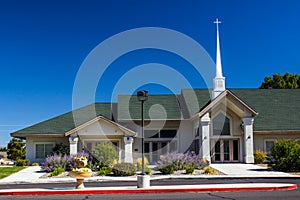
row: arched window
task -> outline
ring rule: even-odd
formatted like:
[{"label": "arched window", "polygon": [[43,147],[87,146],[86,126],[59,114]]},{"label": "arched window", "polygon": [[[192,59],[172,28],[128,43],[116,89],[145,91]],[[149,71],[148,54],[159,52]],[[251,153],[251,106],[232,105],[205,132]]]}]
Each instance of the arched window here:
[{"label": "arched window", "polygon": [[224,115],[223,113],[219,113],[213,120],[213,135],[230,135],[230,122],[229,118]]}]

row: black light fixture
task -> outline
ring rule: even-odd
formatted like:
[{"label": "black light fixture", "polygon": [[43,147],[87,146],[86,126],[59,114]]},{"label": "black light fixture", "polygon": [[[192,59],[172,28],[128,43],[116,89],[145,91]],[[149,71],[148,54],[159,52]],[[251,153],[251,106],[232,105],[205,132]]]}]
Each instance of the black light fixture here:
[{"label": "black light fixture", "polygon": [[244,130],[245,125],[243,121],[240,125],[240,127],[242,130],[243,132]]},{"label": "black light fixture", "polygon": [[148,98],[148,91],[144,90],[140,90],[142,91],[138,91],[137,94],[138,100],[141,101],[141,121],[142,135],[141,139],[142,145],[142,175],[145,175],[145,171],[144,164],[145,163],[144,156],[144,103]]}]

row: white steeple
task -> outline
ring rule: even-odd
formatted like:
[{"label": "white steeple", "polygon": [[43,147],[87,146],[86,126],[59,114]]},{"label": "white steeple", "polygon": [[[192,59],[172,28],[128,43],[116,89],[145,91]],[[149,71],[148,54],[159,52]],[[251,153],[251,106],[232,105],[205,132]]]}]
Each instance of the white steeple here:
[{"label": "white steeple", "polygon": [[216,98],[217,96],[225,90],[225,77],[223,77],[222,72],[221,55],[220,50],[219,33],[219,24],[222,22],[218,20],[218,17],[214,23],[216,24],[217,32],[217,39],[216,56],[216,75],[214,79],[214,86],[212,94],[212,99]]}]

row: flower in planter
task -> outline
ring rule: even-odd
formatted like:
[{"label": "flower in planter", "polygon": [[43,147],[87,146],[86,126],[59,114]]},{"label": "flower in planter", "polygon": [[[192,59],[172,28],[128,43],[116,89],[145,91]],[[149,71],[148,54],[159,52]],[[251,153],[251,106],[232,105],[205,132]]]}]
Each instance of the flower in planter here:
[{"label": "flower in planter", "polygon": [[87,161],[88,161],[86,156],[75,156],[74,159],[76,166],[76,168],[73,168],[72,171],[75,172],[91,172],[91,169],[87,168],[86,169]]},{"label": "flower in planter", "polygon": [[72,172],[91,172],[93,171],[89,168],[74,168],[73,167]]},{"label": "flower in planter", "polygon": [[74,159],[76,161],[83,161],[87,160],[87,157],[85,156],[75,156]]}]

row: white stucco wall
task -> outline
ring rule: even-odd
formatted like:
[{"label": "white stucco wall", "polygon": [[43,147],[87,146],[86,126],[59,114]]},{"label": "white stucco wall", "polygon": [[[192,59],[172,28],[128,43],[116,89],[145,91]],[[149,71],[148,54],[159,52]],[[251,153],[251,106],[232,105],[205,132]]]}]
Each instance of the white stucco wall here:
[{"label": "white stucco wall", "polygon": [[182,120],[179,128],[178,131],[177,136],[178,134],[178,151],[183,153],[187,151],[193,142],[195,137],[195,135],[194,124],[190,121],[186,120]]},{"label": "white stucco wall", "polygon": [[39,162],[39,163],[44,161],[44,159],[36,159],[35,156],[35,144],[40,143],[53,143],[53,145],[57,144],[61,144],[62,143],[66,145],[69,145],[69,142],[67,137],[27,137],[26,142],[26,159],[29,159],[31,163],[35,162]]},{"label": "white stucco wall", "polygon": [[269,141],[276,140],[274,141],[281,139],[294,139],[300,141],[300,133],[277,133],[273,132],[263,134],[261,133],[255,133],[254,131],[254,150],[266,151],[265,145],[265,141]]}]

